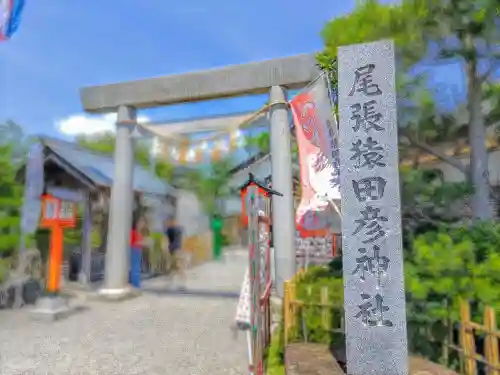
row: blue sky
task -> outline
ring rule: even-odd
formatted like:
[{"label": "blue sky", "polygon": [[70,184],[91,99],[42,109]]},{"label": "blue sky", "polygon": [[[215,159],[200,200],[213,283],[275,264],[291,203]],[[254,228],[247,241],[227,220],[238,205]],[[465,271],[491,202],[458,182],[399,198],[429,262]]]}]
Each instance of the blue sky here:
[{"label": "blue sky", "polygon": [[[44,133],[52,136],[65,137],[81,132],[90,132],[111,126],[112,117],[91,118],[83,113],[79,99],[79,88],[87,85],[102,84],[196,70],[321,50],[320,31],[327,21],[351,11],[355,4],[354,0],[335,1],[311,0],[307,2],[276,0],[271,1],[259,0],[250,1],[206,0],[175,1],[167,0],[102,0],[72,1],[50,0],[41,1],[27,0],[20,28],[10,41],[0,44],[0,121],[9,118],[21,124],[28,133]],[[253,110],[263,103],[264,97],[235,99],[162,108],[141,113],[154,121]],[[433,70],[437,82],[451,82],[461,90],[459,69],[446,67]]]}]

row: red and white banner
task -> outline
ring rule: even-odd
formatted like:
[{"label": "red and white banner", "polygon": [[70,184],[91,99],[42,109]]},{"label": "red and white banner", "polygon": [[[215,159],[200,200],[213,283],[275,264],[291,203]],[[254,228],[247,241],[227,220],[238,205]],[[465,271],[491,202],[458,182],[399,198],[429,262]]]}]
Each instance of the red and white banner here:
[{"label": "red and white banner", "polygon": [[337,124],[332,109],[324,76],[322,76],[309,88],[290,101],[298,144],[302,194],[300,203],[296,213],[296,224],[301,233],[328,229],[331,222],[331,215],[337,215],[331,203],[340,200],[339,184],[338,179],[339,175],[337,139]]}]

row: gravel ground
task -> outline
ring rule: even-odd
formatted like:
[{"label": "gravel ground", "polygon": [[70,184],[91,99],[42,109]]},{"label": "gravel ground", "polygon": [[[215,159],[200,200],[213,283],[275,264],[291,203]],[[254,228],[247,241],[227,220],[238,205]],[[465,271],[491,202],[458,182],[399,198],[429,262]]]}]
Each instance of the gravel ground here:
[{"label": "gravel ground", "polygon": [[244,333],[235,338],[229,328],[234,318],[238,294],[247,260],[242,250],[227,255],[225,262],[208,264],[189,271],[186,294],[178,294],[165,279],[159,278],[145,282],[143,295],[135,299],[118,303],[89,302],[76,299],[73,303],[88,308],[64,320],[52,323],[33,322],[27,310],[15,311],[0,311],[0,375],[40,374],[65,375],[116,374],[123,375],[134,374],[157,375],[247,374],[246,343]]}]

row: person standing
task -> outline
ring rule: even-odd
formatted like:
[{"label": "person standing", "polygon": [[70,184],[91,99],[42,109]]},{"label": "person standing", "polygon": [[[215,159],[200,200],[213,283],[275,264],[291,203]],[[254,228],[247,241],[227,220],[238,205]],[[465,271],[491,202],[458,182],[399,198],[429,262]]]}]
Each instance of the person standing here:
[{"label": "person standing", "polygon": [[185,272],[186,262],[185,257],[182,250],[182,228],[176,223],[175,219],[171,218],[172,219],[167,220],[165,234],[168,240],[169,244],[169,250],[171,261],[170,265],[170,269],[171,275],[169,275],[174,282],[176,275],[180,283],[179,289],[185,289],[186,281],[186,276]]},{"label": "person standing", "polygon": [[223,222],[221,218],[217,215],[216,215],[212,218],[211,223],[213,235],[213,256],[214,260],[220,260],[222,257],[222,232]]},{"label": "person standing", "polygon": [[133,218],[133,224],[132,229],[130,235],[130,265],[129,282],[132,286],[136,288],[140,288],[141,284],[142,262],[142,256],[143,238],[140,231],[141,225],[141,219],[138,215]]}]

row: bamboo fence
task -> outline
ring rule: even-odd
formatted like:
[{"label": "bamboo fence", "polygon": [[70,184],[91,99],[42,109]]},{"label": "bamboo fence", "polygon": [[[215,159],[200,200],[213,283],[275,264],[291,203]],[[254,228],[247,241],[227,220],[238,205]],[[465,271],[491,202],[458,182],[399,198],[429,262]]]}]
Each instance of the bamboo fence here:
[{"label": "bamboo fence", "polygon": [[[465,375],[500,375],[499,343],[500,335],[497,325],[495,312],[493,308],[487,306],[484,310],[483,322],[481,324],[473,321],[471,317],[470,303],[461,299],[460,304],[460,320],[453,325],[458,331],[458,341],[455,345],[452,339],[442,345],[454,351],[459,355],[461,373]],[[302,328],[304,341],[308,341],[306,327],[299,327],[301,321],[305,325],[303,314],[304,308],[315,307],[321,316],[321,328],[326,331],[344,334],[345,325],[343,312],[339,316],[338,321],[332,321],[332,310],[342,310],[338,306],[334,306],[329,299],[330,292],[328,287],[322,287],[319,302],[307,297],[304,301],[297,299],[297,284],[303,276],[302,270],[294,279],[286,282],[284,287],[283,314],[284,342],[285,348],[290,342],[295,331]],[[310,289],[306,286],[306,294],[312,295]]]}]

